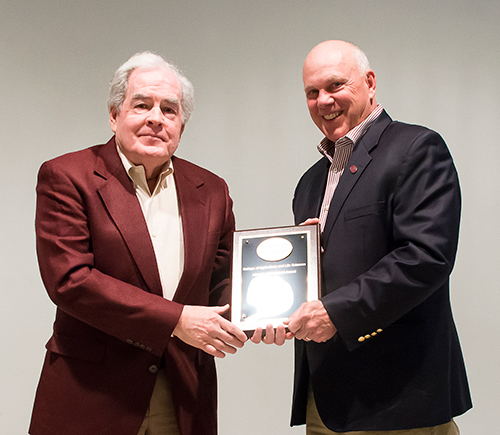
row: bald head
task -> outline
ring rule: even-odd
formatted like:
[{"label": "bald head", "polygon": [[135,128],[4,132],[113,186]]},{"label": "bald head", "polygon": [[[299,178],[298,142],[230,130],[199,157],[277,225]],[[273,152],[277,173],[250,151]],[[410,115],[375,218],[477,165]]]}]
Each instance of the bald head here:
[{"label": "bald head", "polygon": [[329,40],[321,43],[314,47],[308,55],[304,63],[303,72],[304,87],[311,116],[316,125],[330,140],[335,141],[342,137],[366,118],[376,106],[375,94],[376,90],[375,74],[371,69],[364,53],[357,47],[345,41]]},{"label": "bald head", "polygon": [[355,64],[360,74],[366,74],[370,69],[369,61],[363,51],[356,46],[348,42],[339,40],[328,40],[320,43],[313,48],[308,55],[304,63],[304,72],[307,68],[320,67],[323,65],[328,65],[334,63],[348,63]]}]

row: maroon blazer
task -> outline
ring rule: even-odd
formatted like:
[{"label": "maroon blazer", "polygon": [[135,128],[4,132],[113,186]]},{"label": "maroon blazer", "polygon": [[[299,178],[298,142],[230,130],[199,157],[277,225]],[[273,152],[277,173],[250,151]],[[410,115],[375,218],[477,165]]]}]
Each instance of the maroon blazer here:
[{"label": "maroon blazer", "polygon": [[221,178],[184,160],[174,157],[174,173],[184,234],[185,256],[184,272],[172,302],[164,299],[152,244],[144,218],[132,184],[119,158],[114,138],[108,143],[59,157],[43,164],[40,170],[37,188],[36,239],[41,276],[50,297],[57,306],[53,335],[46,345],[47,353],[36,395],[29,433],[35,435],[118,435],[136,435],[146,412],[154,386],[158,369],[164,360],[171,385],[181,435],[213,435],[217,433],[217,384],[213,357],[171,336],[184,305],[213,305],[228,302],[231,241],[234,228],[234,218],[227,186]]}]

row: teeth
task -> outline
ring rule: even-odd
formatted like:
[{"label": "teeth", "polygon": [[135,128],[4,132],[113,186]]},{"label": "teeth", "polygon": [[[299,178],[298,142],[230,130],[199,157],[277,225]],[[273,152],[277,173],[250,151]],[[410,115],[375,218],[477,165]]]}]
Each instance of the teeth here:
[{"label": "teeth", "polygon": [[331,120],[339,116],[341,114],[337,112],[338,113],[333,113],[329,115],[325,115],[324,118],[324,119],[329,120]]}]

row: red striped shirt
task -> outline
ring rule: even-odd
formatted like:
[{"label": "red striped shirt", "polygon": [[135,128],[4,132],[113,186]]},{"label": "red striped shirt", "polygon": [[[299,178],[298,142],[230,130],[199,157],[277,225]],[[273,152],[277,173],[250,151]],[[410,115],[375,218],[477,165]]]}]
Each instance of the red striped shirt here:
[{"label": "red striped shirt", "polygon": [[318,151],[330,160],[330,164],[325,191],[319,217],[321,229],[323,231],[326,221],[331,201],[333,197],[334,193],[355,145],[378,116],[382,113],[383,109],[382,105],[378,105],[365,120],[352,129],[344,136],[340,138],[335,142],[325,137],[318,146]]}]

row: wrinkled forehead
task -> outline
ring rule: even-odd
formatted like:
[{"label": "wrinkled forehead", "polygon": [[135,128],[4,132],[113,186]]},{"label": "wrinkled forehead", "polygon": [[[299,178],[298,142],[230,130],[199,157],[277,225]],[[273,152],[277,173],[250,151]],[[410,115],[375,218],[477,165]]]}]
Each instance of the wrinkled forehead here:
[{"label": "wrinkled forehead", "polygon": [[175,73],[165,68],[155,68],[141,67],[133,70],[128,79],[128,86],[142,87],[147,86],[167,86],[173,89],[181,89],[180,82]]}]

